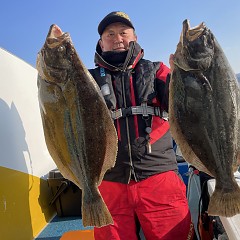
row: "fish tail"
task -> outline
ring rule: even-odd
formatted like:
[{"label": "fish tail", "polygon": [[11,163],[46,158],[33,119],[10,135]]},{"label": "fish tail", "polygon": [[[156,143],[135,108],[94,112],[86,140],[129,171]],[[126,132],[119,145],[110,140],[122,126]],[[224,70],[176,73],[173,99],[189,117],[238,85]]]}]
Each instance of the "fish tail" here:
[{"label": "fish tail", "polygon": [[226,190],[217,188],[215,188],[215,190],[210,198],[210,200],[208,208],[208,214],[214,216],[218,216],[231,217],[235,215],[240,213],[240,189],[236,182],[235,184],[234,182],[234,188],[230,191],[226,192]]},{"label": "fish tail", "polygon": [[101,227],[106,225],[113,224],[113,220],[111,215],[98,189],[96,191],[92,191],[87,193],[87,194],[83,192],[82,211],[82,217],[83,225],[84,227],[89,226]]}]

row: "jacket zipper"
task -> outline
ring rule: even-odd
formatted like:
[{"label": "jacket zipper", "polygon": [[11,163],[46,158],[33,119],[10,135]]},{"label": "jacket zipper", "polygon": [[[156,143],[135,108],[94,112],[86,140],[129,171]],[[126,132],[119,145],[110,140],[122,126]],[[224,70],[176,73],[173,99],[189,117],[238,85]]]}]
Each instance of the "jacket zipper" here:
[{"label": "jacket zipper", "polygon": [[[127,141],[128,148],[129,154],[130,168],[131,166],[128,182],[129,183],[131,178],[131,174],[133,174],[135,182],[136,180],[137,182],[136,176],[134,170],[133,161],[132,159],[131,146],[129,127],[129,120],[127,116],[125,118],[126,125]],[[127,108],[125,92],[125,86],[124,79],[126,74],[125,70],[123,73],[122,71],[121,82],[122,80],[123,98],[124,107]]]},{"label": "jacket zipper", "polygon": [[[129,183],[131,179],[131,175],[133,174],[134,180],[137,181],[136,175],[134,170],[133,159],[132,161],[131,144],[130,138],[129,125],[129,120],[127,116],[126,117],[125,119],[126,123],[127,141],[129,154],[130,168],[131,166],[128,182]],[[128,74],[127,70],[128,64],[130,60],[134,50],[135,46],[134,45],[136,44],[132,43],[134,44],[132,48],[130,49],[132,50],[130,54],[127,55],[130,57],[128,57],[126,62],[124,64],[121,79],[122,83],[122,87],[123,99],[124,107],[127,108],[126,96],[125,91],[125,84],[124,80],[126,75]]]},{"label": "jacket zipper", "polygon": [[[130,50],[126,58],[126,60],[123,67],[121,68],[119,68],[108,63],[97,53],[97,54],[106,66],[108,66],[109,69],[113,71],[120,71],[121,73],[122,90],[123,96],[123,101],[125,109],[127,107],[125,91],[125,85],[124,80],[125,76],[127,73],[128,65],[133,55],[135,48],[135,42],[133,42],[132,45],[129,50]],[[125,118],[126,124],[127,138],[127,142],[129,154],[130,166],[131,167],[128,182],[129,183],[131,179],[131,175],[133,175],[135,181],[137,181],[136,175],[134,171],[133,160],[132,161],[131,145],[129,127],[129,121],[128,117]]]}]

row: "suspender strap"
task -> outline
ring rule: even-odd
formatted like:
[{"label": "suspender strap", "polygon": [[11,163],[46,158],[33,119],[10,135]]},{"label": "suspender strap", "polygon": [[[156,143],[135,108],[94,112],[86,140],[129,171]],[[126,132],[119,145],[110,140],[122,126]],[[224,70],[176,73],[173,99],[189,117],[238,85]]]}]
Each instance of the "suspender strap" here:
[{"label": "suspender strap", "polygon": [[135,106],[126,108],[122,108],[115,111],[110,111],[112,118],[113,119],[115,120],[122,117],[127,117],[133,115],[142,115],[145,117],[149,115],[153,115],[161,117],[161,111],[159,107],[154,107],[148,106],[144,104],[143,106],[143,104],[140,106]]}]

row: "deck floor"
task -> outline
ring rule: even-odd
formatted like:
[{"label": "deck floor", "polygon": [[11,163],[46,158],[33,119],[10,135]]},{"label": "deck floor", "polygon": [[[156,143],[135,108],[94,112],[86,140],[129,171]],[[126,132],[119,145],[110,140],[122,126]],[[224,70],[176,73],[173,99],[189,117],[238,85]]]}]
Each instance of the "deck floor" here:
[{"label": "deck floor", "polygon": [[34,239],[39,240],[60,240],[60,239],[64,233],[72,231],[86,230],[90,230],[94,229],[91,227],[84,227],[82,223],[82,219],[79,217],[61,217],[55,216],[49,224],[43,230],[38,236],[38,237]]}]

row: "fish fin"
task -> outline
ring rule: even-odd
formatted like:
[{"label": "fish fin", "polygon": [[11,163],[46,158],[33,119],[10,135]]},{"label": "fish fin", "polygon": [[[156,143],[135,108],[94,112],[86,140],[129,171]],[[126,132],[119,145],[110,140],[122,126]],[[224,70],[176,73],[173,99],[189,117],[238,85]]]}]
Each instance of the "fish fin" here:
[{"label": "fish fin", "polygon": [[[118,149],[118,140],[117,133],[115,127],[111,118],[106,118],[106,125],[109,127],[105,130],[107,131],[106,143],[105,141],[106,146],[105,155],[102,168],[101,174],[97,183],[99,186],[107,170],[113,168],[116,162],[116,158]],[[107,113],[108,115],[108,112]]]},{"label": "fish fin", "polygon": [[101,227],[106,225],[113,224],[113,220],[111,215],[103,199],[102,198],[98,189],[95,192],[92,188],[92,191],[87,194],[85,194],[83,190],[82,195],[83,193],[82,200],[83,198],[82,205],[82,217],[83,225],[84,227],[89,226]]},{"label": "fish fin", "polygon": [[236,182],[235,184],[234,182],[234,187],[232,191],[227,193],[225,189],[217,188],[217,185],[215,189],[215,190],[210,198],[210,200],[208,208],[208,214],[214,216],[218,216],[231,217],[235,215],[240,213],[240,189]]},{"label": "fish fin", "polygon": [[209,171],[199,159],[196,155],[190,148],[189,146],[189,149],[187,149],[181,150],[184,158],[189,164],[191,164],[200,171],[207,173],[209,175],[214,177],[214,174]]},{"label": "fish fin", "polygon": [[209,175],[214,177],[214,174],[209,171],[205,166],[199,159],[194,152],[187,142],[184,137],[180,135],[181,137],[181,139],[178,144],[178,138],[176,141],[178,145],[181,150],[183,157],[188,163],[192,165],[197,169],[200,171],[207,173]]},{"label": "fish fin", "polygon": [[239,169],[240,165],[240,151],[238,151],[236,155],[236,158],[234,159],[236,159],[233,163],[233,172],[235,172]]}]

